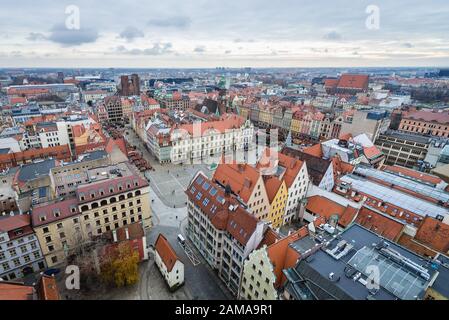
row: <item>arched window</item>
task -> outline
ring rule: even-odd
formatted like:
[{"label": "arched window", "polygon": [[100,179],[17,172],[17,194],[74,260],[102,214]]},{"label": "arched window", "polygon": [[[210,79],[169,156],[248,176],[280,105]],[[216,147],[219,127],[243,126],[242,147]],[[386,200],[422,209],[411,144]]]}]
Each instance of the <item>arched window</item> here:
[{"label": "arched window", "polygon": [[111,197],[109,201],[109,203],[115,203],[116,202],[116,198],[115,197]]},{"label": "arched window", "polygon": [[102,200],[100,203],[101,206],[106,206],[107,204],[107,200]]},{"label": "arched window", "polygon": [[99,207],[98,203],[96,202],[95,202],[91,204],[91,208],[94,209]]},{"label": "arched window", "polygon": [[132,193],[128,193],[127,196],[128,199],[133,197],[133,194]]},{"label": "arched window", "polygon": [[137,196],[141,195],[141,191],[139,190],[138,189],[135,193],[136,197]]},{"label": "arched window", "polygon": [[124,195],[120,195],[119,197],[119,201],[125,200],[125,196]]},{"label": "arched window", "polygon": [[89,210],[89,209],[87,205],[83,205],[81,208],[81,211],[84,212]]}]

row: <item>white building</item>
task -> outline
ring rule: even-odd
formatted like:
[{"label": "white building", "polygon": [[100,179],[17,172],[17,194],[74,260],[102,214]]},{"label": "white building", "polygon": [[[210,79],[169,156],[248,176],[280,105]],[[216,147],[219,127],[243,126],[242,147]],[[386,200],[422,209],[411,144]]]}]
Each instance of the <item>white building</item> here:
[{"label": "white building", "polygon": [[212,121],[187,124],[172,128],[171,139],[172,139],[171,162],[176,163],[189,162],[195,159],[200,160],[211,157],[219,159],[224,152],[231,152],[237,150],[242,150],[248,147],[252,141],[254,132],[254,128],[250,121],[236,115],[226,114],[218,121]]},{"label": "white building", "polygon": [[172,291],[177,289],[179,287],[184,283],[184,264],[180,261],[175,252],[166,238],[160,233],[155,243],[155,262],[163,276],[169,287]]}]

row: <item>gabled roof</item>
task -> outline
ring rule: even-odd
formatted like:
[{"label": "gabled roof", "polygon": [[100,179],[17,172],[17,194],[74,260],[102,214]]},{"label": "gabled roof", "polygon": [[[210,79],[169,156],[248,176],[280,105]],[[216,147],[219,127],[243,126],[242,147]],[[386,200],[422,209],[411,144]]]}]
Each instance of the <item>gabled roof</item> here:
[{"label": "gabled roof", "polygon": [[233,192],[240,197],[243,201],[248,202],[253,192],[255,186],[260,176],[260,174],[257,169],[247,164],[219,164],[214,174],[213,179],[217,181],[224,186],[229,184]]},{"label": "gabled roof", "polygon": [[425,217],[423,221],[416,234],[415,239],[428,245],[435,250],[446,254],[449,250],[449,225],[446,224],[430,217]]},{"label": "gabled roof", "polygon": [[316,215],[323,217],[328,220],[334,215],[338,215],[338,223],[344,227],[345,227],[352,222],[358,210],[348,205],[346,207],[332,200],[320,195],[314,195],[316,196],[309,197],[307,202],[306,209]]},{"label": "gabled roof", "polygon": [[[79,214],[78,207],[77,208],[78,202],[77,198],[69,198],[71,199],[64,200],[42,205],[43,206],[34,207],[31,215],[32,223],[33,227],[37,227],[43,225],[68,218]],[[41,217],[45,217],[45,221],[41,221]]]},{"label": "gabled roof", "polygon": [[179,260],[174,250],[171,246],[167,239],[161,234],[159,234],[157,239],[155,243],[155,250],[159,255],[161,257],[162,261],[166,267],[168,272],[171,272],[177,260],[178,261]]},{"label": "gabled roof", "polygon": [[231,234],[241,245],[245,246],[255,231],[258,223],[257,219],[242,207],[233,194],[226,194],[222,186],[208,179],[205,175],[200,172],[191,182],[186,191],[188,197],[208,218],[214,227],[219,230],[225,230]]},{"label": "gabled roof", "polygon": [[366,207],[368,206],[363,206],[359,211],[355,222],[376,233],[383,237],[393,241],[396,241],[400,236],[404,227],[404,223],[394,219],[372,208]]}]

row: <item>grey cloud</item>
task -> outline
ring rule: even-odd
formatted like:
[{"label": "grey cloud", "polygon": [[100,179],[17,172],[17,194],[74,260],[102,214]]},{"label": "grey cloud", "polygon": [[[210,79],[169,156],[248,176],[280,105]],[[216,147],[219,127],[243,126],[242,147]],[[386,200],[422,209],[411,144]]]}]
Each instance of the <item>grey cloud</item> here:
[{"label": "grey cloud", "polygon": [[408,43],[403,43],[402,46],[406,48],[413,48],[414,47],[413,44],[406,42]]},{"label": "grey cloud", "polygon": [[169,28],[184,29],[188,28],[191,24],[191,20],[189,17],[183,16],[176,16],[172,17],[160,18],[155,18],[148,21],[147,24],[150,26],[162,28]]},{"label": "grey cloud", "polygon": [[26,39],[32,41],[47,40],[47,37],[43,34],[42,33],[30,32]]},{"label": "grey cloud", "polygon": [[69,29],[63,24],[57,24],[51,29],[51,33],[48,39],[56,43],[63,44],[61,45],[68,46],[79,45],[85,43],[91,43],[96,42],[99,36],[98,31],[94,29],[81,27],[79,30],[73,29]]},{"label": "grey cloud", "polygon": [[140,30],[134,27],[128,26],[119,34],[119,38],[125,39],[129,42],[133,41],[134,39],[144,37],[144,33]]},{"label": "grey cloud", "polygon": [[333,41],[337,40],[341,40],[342,38],[341,34],[339,34],[339,33],[335,31],[332,31],[330,32],[326,34],[325,34],[323,38],[326,40],[330,40]]},{"label": "grey cloud", "polygon": [[194,50],[194,52],[199,53],[204,53],[206,50],[207,49],[203,46],[197,46]]},{"label": "grey cloud", "polygon": [[227,50],[223,53],[228,54],[229,54],[233,51],[230,50]]},{"label": "grey cloud", "polygon": [[132,48],[134,49],[127,49],[125,46],[121,45],[115,48],[114,52],[117,53],[129,55],[146,55],[151,56],[162,55],[166,54],[173,53],[172,46],[173,45],[170,42],[166,43],[155,43],[152,47],[144,49]]}]

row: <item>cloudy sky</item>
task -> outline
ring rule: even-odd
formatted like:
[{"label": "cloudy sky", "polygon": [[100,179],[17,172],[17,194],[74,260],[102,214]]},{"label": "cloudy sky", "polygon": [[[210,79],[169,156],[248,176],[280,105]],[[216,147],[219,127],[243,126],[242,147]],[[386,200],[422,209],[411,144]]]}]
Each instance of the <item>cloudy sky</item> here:
[{"label": "cloudy sky", "polygon": [[[38,0],[0,1],[0,67],[214,67],[218,66],[237,67],[247,66],[260,67],[372,66],[449,66],[449,0],[276,0],[165,0],[161,1],[145,0],[69,0]],[[373,9],[373,5],[380,10],[378,24]],[[73,10],[73,5],[79,9],[79,20]]]}]

